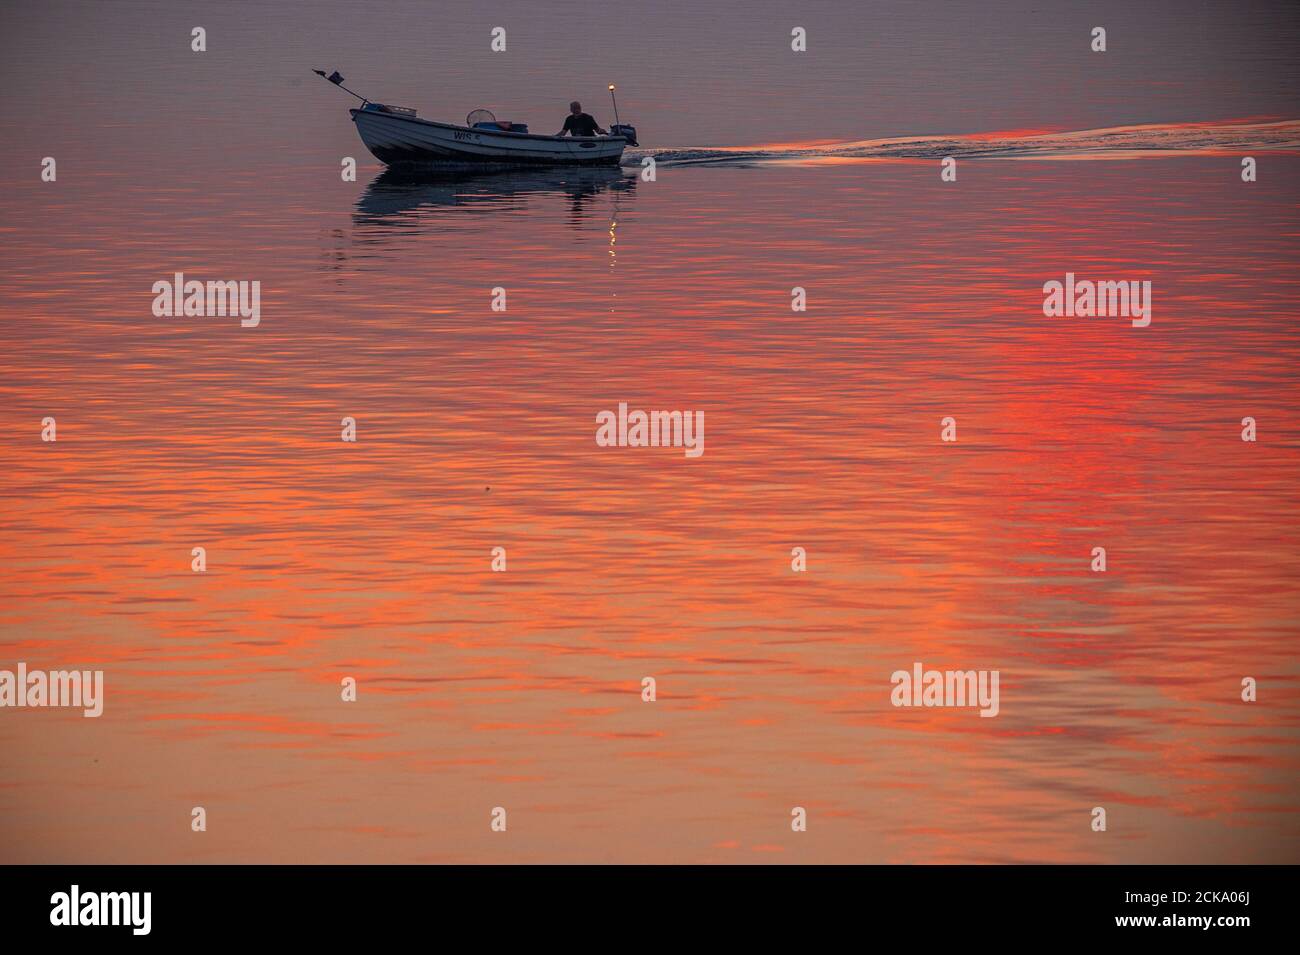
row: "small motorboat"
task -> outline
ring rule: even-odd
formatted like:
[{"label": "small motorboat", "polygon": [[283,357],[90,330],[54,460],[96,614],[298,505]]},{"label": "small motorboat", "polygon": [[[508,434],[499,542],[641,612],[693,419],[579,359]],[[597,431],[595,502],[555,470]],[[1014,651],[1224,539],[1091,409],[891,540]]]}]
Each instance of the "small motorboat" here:
[{"label": "small motorboat", "polygon": [[635,127],[619,123],[612,125],[608,136],[560,136],[529,133],[525,124],[498,121],[490,111],[478,108],[468,115],[464,126],[419,118],[414,109],[375,103],[342,86],[342,78],[336,70],[330,77],[318,70],[314,71],[363,101],[360,107],[349,110],[364,145],[377,159],[391,166],[409,166],[451,170],[469,170],[547,166],[617,166],[627,145],[637,146]]}]

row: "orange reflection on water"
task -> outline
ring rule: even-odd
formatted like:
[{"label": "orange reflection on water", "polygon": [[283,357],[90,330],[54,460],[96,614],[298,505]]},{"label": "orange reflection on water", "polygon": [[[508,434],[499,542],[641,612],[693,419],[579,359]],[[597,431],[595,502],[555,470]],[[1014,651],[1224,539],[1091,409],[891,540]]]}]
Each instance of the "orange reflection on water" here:
[{"label": "orange reflection on water", "polygon": [[[345,197],[288,175],[234,178],[219,196],[178,184],[164,214],[137,184],[108,182],[16,197],[4,248],[56,267],[9,273],[3,367],[5,496],[0,572],[3,665],[104,668],[109,698],[99,721],[57,709],[0,712],[6,861],[306,861],[1275,862],[1295,859],[1296,323],[1294,158],[1244,191],[1221,160],[1182,158],[1159,164],[962,164],[959,184],[940,182],[935,162],[664,169],[653,185],[619,172],[405,184],[382,178]],[[244,331],[234,319],[153,319],[150,284],[174,272],[263,282],[263,325]],[[999,669],[1002,713],[891,707],[889,675],[912,666]],[[1154,281],[1154,321],[1043,318],[1041,286],[1065,275]],[[596,447],[594,416],[623,402],[644,409],[704,409],[706,452]],[[489,832],[491,807],[509,808],[509,839]],[[1242,676],[1260,680],[1259,703],[1239,701]],[[188,831],[193,805],[208,808],[209,832]],[[1258,443],[1239,440],[1243,415],[1261,423]],[[808,808],[808,832],[790,832],[791,807]],[[58,418],[58,442],[39,442],[43,416]],[[191,547],[207,548],[208,572],[190,572]],[[1088,570],[1093,546],[1107,548],[1107,573]],[[342,417],[357,419],[357,444],[339,441]],[[958,442],[938,440],[945,415],[958,419]],[[808,312],[790,312],[794,285],[808,289]],[[1096,805],[1108,808],[1108,833],[1089,831]],[[488,308],[496,285],[509,288],[508,312]],[[807,548],[808,573],[790,572],[794,546]],[[507,548],[508,571],[490,572],[494,546]],[[657,678],[657,701],[641,702],[642,677]],[[357,702],[340,701],[344,676],[357,678]]]}]

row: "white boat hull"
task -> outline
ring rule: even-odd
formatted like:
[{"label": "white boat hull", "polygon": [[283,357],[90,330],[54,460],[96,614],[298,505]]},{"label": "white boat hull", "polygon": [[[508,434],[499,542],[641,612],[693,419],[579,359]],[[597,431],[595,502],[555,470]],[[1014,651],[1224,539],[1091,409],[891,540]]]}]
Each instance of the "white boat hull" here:
[{"label": "white boat hull", "polygon": [[628,140],[621,136],[583,137],[562,137],[482,129],[435,122],[371,109],[351,109],[351,114],[363,143],[376,158],[389,165],[417,165],[451,169],[474,169],[503,167],[580,165],[585,166],[618,165]]}]

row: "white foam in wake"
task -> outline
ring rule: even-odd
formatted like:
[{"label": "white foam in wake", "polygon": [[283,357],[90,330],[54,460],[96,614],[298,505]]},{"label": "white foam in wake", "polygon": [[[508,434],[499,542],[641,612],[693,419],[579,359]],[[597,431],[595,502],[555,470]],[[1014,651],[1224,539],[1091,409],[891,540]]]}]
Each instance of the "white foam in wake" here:
[{"label": "white foam in wake", "polygon": [[936,159],[941,157],[1004,159],[1046,159],[1131,158],[1162,155],[1237,154],[1271,151],[1300,151],[1300,119],[1275,122],[1141,125],[1063,132],[1001,132],[955,136],[933,136],[868,140],[830,144],[781,144],[726,148],[667,148],[634,150],[625,154],[625,164],[638,165],[644,156],[654,156],[658,164],[732,164],[783,161],[842,161],[888,159]]}]

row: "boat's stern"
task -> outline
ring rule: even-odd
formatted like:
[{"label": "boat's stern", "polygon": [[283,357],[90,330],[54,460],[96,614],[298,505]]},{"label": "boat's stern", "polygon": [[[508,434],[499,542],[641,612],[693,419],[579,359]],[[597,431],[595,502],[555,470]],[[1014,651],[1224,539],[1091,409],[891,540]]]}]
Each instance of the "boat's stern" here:
[{"label": "boat's stern", "polygon": [[627,145],[635,147],[639,145],[637,138],[637,132],[635,126],[628,124],[613,124],[610,128],[610,134],[613,136],[621,136],[626,139]]}]

